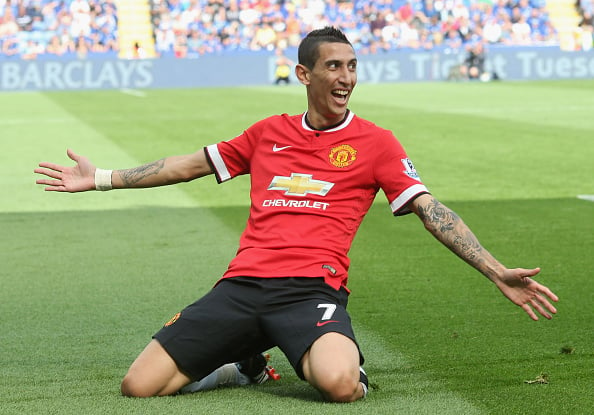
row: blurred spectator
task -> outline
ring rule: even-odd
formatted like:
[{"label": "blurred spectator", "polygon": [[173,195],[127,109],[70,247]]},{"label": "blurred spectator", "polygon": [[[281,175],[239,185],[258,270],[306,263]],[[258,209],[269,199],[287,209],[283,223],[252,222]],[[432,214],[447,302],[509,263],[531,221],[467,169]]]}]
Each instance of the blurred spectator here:
[{"label": "blurred spectator", "polygon": [[503,32],[503,28],[500,20],[496,19],[493,15],[487,18],[482,30],[484,40],[489,43],[494,44],[500,42],[502,38]]},{"label": "blurred spectator", "polygon": [[187,38],[183,35],[179,34],[181,35],[176,36],[174,46],[173,45],[174,56],[177,58],[183,58],[187,57],[188,53],[188,51]]},{"label": "blurred spectator", "polygon": [[70,15],[72,19],[70,25],[70,32],[73,38],[80,36],[90,36],[91,28],[91,12],[90,6],[87,0],[72,0],[69,6]]},{"label": "blurred spectator", "polygon": [[579,23],[577,32],[576,36],[578,37],[578,45],[581,50],[587,51],[591,50],[594,46],[594,18],[593,20],[592,12],[587,9],[583,9],[581,19]]},{"label": "blurred spectator", "polygon": [[594,21],[592,13],[588,11],[584,11],[581,17],[581,19],[579,25],[580,27],[589,26],[594,26]]},{"label": "blurred spectator", "polygon": [[290,83],[290,77],[292,66],[295,64],[291,60],[284,55],[283,49],[277,48],[275,52],[276,56],[275,67],[275,84],[278,85],[281,83],[288,84]]},{"label": "blurred spectator", "polygon": [[577,4],[577,8],[580,12],[581,14],[588,13],[591,17],[594,13],[594,1],[592,0],[578,0]]},{"label": "blurred spectator", "polygon": [[27,9],[24,4],[18,4],[18,11],[16,16],[15,21],[20,31],[26,31],[28,32],[32,30],[32,24],[33,20],[31,15],[29,14]]},{"label": "blurred spectator", "polygon": [[485,73],[485,62],[486,58],[484,46],[481,41],[476,43],[466,45],[467,53],[466,58],[460,67],[460,71],[463,78],[473,80],[480,79]]},{"label": "blurred spectator", "polygon": [[18,37],[14,34],[8,34],[10,35],[3,36],[2,39],[1,51],[2,55],[9,57],[15,56],[15,55],[19,54],[19,41]]},{"label": "blurred spectator", "polygon": [[61,38],[57,35],[53,35],[50,40],[46,48],[46,52],[57,56],[61,56],[65,54],[69,51],[68,46],[62,43]]},{"label": "blurred spectator", "polygon": [[19,27],[15,20],[14,13],[12,8],[8,6],[3,6],[5,7],[4,12],[1,16],[0,21],[0,37],[15,35],[20,31]]},{"label": "blurred spectator", "polygon": [[514,8],[514,13],[517,17],[516,21],[513,17],[511,21],[515,21],[511,26],[513,44],[518,45],[528,45],[532,43],[532,36],[531,29],[530,25],[526,22],[526,17],[520,13],[518,8]]},{"label": "blurred spectator", "polygon": [[250,45],[250,50],[259,50],[263,49],[271,51],[275,49],[276,43],[277,38],[276,33],[270,24],[266,23],[262,23],[261,25],[256,25],[255,33],[252,41]]}]

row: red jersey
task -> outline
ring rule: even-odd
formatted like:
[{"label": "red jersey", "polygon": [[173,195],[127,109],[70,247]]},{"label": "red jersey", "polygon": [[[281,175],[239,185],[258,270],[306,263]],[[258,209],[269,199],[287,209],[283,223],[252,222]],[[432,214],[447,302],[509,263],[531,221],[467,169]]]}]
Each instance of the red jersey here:
[{"label": "red jersey", "polygon": [[408,214],[407,204],[417,196],[427,192],[401,145],[391,132],[356,116],[351,111],[343,123],[333,128],[321,131],[310,128],[306,121],[306,114],[273,116],[258,122],[233,139],[208,146],[205,150],[219,184],[242,174],[251,174],[251,206],[246,228],[241,237],[238,251],[222,278],[244,276],[259,277],[323,277],[328,284],[336,289],[346,285],[349,265],[348,252],[358,227],[380,188],[384,191],[394,215]]}]

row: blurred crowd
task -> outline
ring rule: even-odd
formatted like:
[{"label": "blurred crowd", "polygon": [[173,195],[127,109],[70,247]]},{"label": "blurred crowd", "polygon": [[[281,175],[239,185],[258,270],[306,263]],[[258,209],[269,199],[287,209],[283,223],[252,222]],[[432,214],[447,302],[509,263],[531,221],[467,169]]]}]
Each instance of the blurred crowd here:
[{"label": "blurred crowd", "polygon": [[[545,0],[270,0],[149,0],[157,56],[197,57],[206,54],[249,51],[270,51],[297,46],[301,38],[309,31],[327,25],[334,25],[343,29],[360,54],[402,49],[430,50],[436,48],[462,50],[472,44],[533,45],[558,44],[558,35],[545,9]],[[41,55],[55,55],[117,52],[117,9],[115,0],[0,0],[0,51],[2,55],[31,59]],[[592,30],[592,0],[577,0],[576,6],[582,15],[581,27]]]},{"label": "blurred crowd", "polygon": [[116,52],[118,48],[117,35],[117,10],[114,0],[69,0],[65,1],[51,0],[0,0],[0,53],[5,56],[17,56],[23,59],[33,59],[41,55],[58,55],[75,54],[82,56],[92,53]]},{"label": "blurred crowd", "polygon": [[360,54],[399,49],[430,49],[441,47],[458,50],[468,43],[484,42],[494,44],[517,45],[554,44],[558,41],[557,34],[545,9],[545,0],[331,0],[153,0],[153,18],[157,51],[161,54],[173,53],[180,57],[234,51],[273,50],[277,48],[295,47],[307,32],[326,25],[336,25],[343,29]]}]

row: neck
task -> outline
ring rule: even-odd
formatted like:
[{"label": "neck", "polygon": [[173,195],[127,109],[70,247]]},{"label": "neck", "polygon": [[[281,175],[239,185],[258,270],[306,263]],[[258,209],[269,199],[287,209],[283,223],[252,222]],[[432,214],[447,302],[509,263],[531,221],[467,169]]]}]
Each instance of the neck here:
[{"label": "neck", "polygon": [[326,122],[322,123],[315,122],[315,126],[310,120],[310,112],[306,113],[305,121],[308,126],[314,130],[320,131],[327,130],[337,127],[344,122],[347,118],[350,112],[347,108],[343,117],[336,122],[336,119],[332,120],[325,119]]}]

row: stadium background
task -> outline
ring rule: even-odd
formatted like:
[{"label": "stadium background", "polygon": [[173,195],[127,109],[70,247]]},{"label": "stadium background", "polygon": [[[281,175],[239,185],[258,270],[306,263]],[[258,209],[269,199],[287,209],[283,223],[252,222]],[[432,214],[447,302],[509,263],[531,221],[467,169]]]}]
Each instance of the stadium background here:
[{"label": "stadium background", "polygon": [[[433,240],[412,215],[393,221],[382,197],[369,213],[352,249],[351,312],[367,359],[366,369],[373,383],[371,398],[347,406],[322,404],[317,392],[296,377],[280,351],[272,350],[273,362],[283,380],[252,388],[221,389],[207,394],[143,400],[122,399],[118,386],[129,366],[155,329],[213,285],[233,254],[247,214],[249,180],[235,179],[222,187],[209,180],[150,190],[69,195],[43,192],[31,170],[42,160],[70,163],[64,151],[70,147],[108,169],[139,165],[169,154],[181,154],[233,135],[266,114],[303,112],[305,99],[302,86],[277,87],[272,84],[274,49],[223,51],[177,57],[173,48],[159,53],[160,59],[130,55],[123,24],[126,1],[115,3],[118,21],[117,51],[75,50],[59,53],[5,53],[7,45],[23,52],[38,43],[24,40],[52,31],[15,29],[16,21],[6,19],[6,6],[64,8],[72,2],[0,2],[0,89],[3,195],[0,204],[0,358],[0,414],[161,414],[165,413],[302,414],[562,414],[591,415],[594,356],[591,274],[594,258],[593,184],[594,84],[592,53],[575,42],[579,22],[550,44],[489,43],[489,61],[502,66],[502,82],[397,82],[411,73],[423,81],[447,71],[450,60],[462,59],[465,47],[449,51],[442,43],[427,50],[409,45],[369,54],[358,46],[360,84],[351,105],[354,112],[396,132],[435,195],[462,215],[490,251],[511,266],[542,266],[539,279],[560,295],[559,314],[551,321],[532,322],[473,270]],[[158,89],[161,85],[213,85],[262,84],[258,87]],[[72,36],[70,10],[59,12],[67,24],[66,41]],[[575,3],[567,3],[568,19],[577,22]],[[507,82],[515,72],[524,79],[541,79],[536,82]],[[298,10],[331,3],[301,1]],[[151,22],[151,13],[134,12],[135,19]],[[426,65],[438,61],[443,69],[432,73]],[[151,52],[149,39],[138,52]],[[287,56],[294,57],[294,46],[287,45]],[[25,28],[29,19],[21,14],[19,21]],[[407,61],[418,71],[406,73]],[[553,22],[552,2],[546,5]],[[43,91],[22,93],[23,88]]]},{"label": "stadium background", "polygon": [[592,51],[592,0],[357,0],[351,1],[285,0],[271,1],[185,0],[106,0],[102,1],[0,0],[0,91],[123,88],[152,88],[257,85],[272,84],[277,58],[282,54],[294,62],[299,39],[310,30],[330,24],[342,27],[355,47],[361,61],[360,82],[430,81],[451,79],[452,70],[463,61],[469,49],[478,43],[486,45],[486,70],[506,80],[594,78],[594,55]]}]

